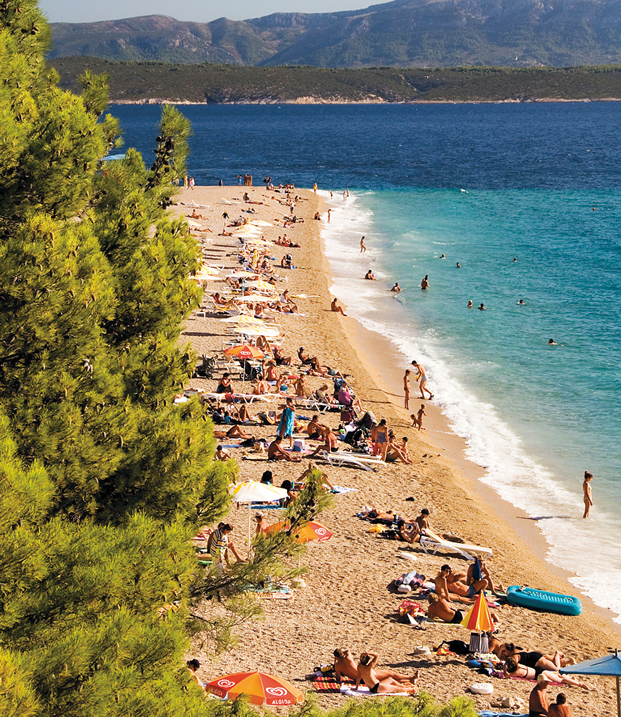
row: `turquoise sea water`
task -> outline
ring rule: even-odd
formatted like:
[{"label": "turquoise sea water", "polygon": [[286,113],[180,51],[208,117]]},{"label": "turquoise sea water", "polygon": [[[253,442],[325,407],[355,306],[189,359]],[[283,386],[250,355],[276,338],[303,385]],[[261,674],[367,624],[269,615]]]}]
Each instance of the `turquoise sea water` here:
[{"label": "turquoise sea water", "polygon": [[[183,107],[195,127],[189,169],[198,184],[234,184],[237,174],[253,173],[257,185],[267,173],[275,180],[334,190],[332,222],[324,227],[324,241],[333,268],[335,292],[364,324],[392,338],[407,362],[416,356],[427,368],[432,390],[456,432],[466,438],[469,458],[486,467],[486,482],[538,521],[551,546],[549,560],[576,573],[575,584],[599,604],[621,613],[621,596],[615,588],[621,578],[621,363],[621,149],[618,142],[621,103],[535,105]],[[138,146],[149,160],[159,110],[155,107],[112,107],[126,131],[127,145]],[[593,519],[584,522],[581,485],[584,469],[595,474]],[[366,282],[359,280],[370,266],[381,281]],[[369,251],[361,258],[357,247],[364,233]],[[398,298],[387,291],[396,280],[404,290]],[[422,293],[420,280],[428,273],[431,288]],[[469,299],[487,311],[465,308]],[[341,192],[347,187],[352,194],[344,201]]]}]

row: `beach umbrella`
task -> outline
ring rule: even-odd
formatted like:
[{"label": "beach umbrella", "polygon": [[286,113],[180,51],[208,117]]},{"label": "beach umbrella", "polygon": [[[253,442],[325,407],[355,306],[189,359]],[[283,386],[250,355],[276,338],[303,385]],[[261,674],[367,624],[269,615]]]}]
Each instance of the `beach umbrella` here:
[{"label": "beach umbrella", "polygon": [[206,684],[205,690],[221,698],[235,698],[244,694],[252,704],[274,706],[298,704],[304,700],[304,694],[288,682],[280,678],[260,672],[251,672],[247,673],[240,673],[224,676]]},{"label": "beach umbrella", "polygon": [[559,673],[566,674],[604,676],[611,676],[616,678],[617,706],[618,717],[621,717],[621,656],[616,648],[614,653],[604,656],[561,668]]},{"label": "beach umbrella", "polygon": [[264,353],[257,347],[246,344],[242,344],[227,348],[224,352],[227,355],[242,359],[260,359],[264,358]]},{"label": "beach umbrella", "polygon": [[250,286],[258,289],[264,291],[271,293],[277,293],[278,290],[270,283],[260,279],[259,280],[255,280],[247,282],[247,286]]},{"label": "beach umbrella", "polygon": [[278,328],[271,326],[263,326],[259,327],[249,326],[237,326],[233,328],[235,332],[243,334],[246,336],[251,337],[265,336],[267,338],[274,338],[279,336],[280,332]]},{"label": "beach umbrella", "polygon": [[[301,528],[296,531],[294,538],[298,543],[304,543],[313,541],[322,542],[327,542],[333,537],[333,533],[325,526],[318,522],[314,521],[310,521]],[[279,521],[269,527],[268,533],[288,530],[287,524],[283,521]]]},{"label": "beach umbrella", "polygon": [[461,623],[461,625],[472,631],[490,632],[494,629],[491,615],[483,591],[478,596],[477,600],[474,604]]},{"label": "beach umbrella", "polygon": [[250,303],[254,304],[258,302],[264,302],[269,298],[264,295],[254,293],[256,294],[248,294],[239,296],[235,298],[235,301],[241,303]]},{"label": "beach umbrella", "polygon": [[287,490],[270,485],[251,480],[232,485],[229,492],[234,501],[238,503],[247,503],[249,508],[248,513],[248,542],[249,548],[251,543],[251,504],[254,502],[261,503],[278,501],[287,497]]},{"label": "beach umbrella", "polygon": [[262,320],[246,314],[241,314],[239,315],[230,317],[218,320],[222,323],[236,323],[246,325],[261,326],[265,323]]}]

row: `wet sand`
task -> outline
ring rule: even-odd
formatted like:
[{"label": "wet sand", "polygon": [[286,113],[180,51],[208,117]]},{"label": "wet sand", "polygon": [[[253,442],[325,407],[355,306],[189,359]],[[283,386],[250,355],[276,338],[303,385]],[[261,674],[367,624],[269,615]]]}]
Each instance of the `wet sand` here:
[{"label": "wet sand", "polygon": [[[396,553],[407,544],[377,537],[368,531],[370,525],[354,516],[365,506],[392,509],[407,518],[414,518],[423,507],[430,508],[433,529],[459,536],[466,542],[489,546],[495,551],[489,566],[496,583],[528,585],[557,592],[577,594],[562,573],[545,562],[547,547],[535,525],[477,480],[483,470],[463,458],[463,441],[451,433],[439,410],[426,400],[425,432],[413,430],[402,402],[403,360],[387,341],[368,331],[352,319],[330,312],[330,269],[321,250],[320,223],[312,218],[322,202],[310,190],[295,190],[303,199],[294,210],[306,220],[292,228],[264,227],[265,238],[274,239],[285,232],[291,240],[303,244],[301,249],[272,248],[278,264],[283,254],[292,253],[296,271],[276,270],[292,294],[306,294],[298,303],[302,316],[278,316],[284,335],[284,353],[292,356],[301,345],[323,363],[353,375],[352,384],[364,406],[386,420],[399,437],[408,436],[413,465],[394,463],[374,473],[345,468],[326,469],[331,483],[356,490],[336,497],[333,506],[319,519],[335,533],[331,542],[308,544],[306,585],[290,600],[262,600],[266,619],[238,627],[238,645],[220,657],[213,654],[211,645],[195,640],[192,653],[202,662],[200,677],[205,681],[226,673],[257,669],[280,675],[305,690],[313,689],[306,677],[316,665],[331,662],[334,647],[349,647],[355,654],[368,649],[380,653],[380,664],[408,672],[421,668],[420,686],[441,700],[464,693],[473,682],[492,682],[495,692],[489,696],[473,696],[479,708],[487,708],[501,696],[512,695],[527,700],[532,684],[486,677],[467,669],[462,658],[418,658],[412,653],[418,645],[436,646],[445,640],[470,638],[466,628],[429,622],[421,632],[394,620],[402,597],[386,589],[391,581],[412,568],[432,579],[445,561],[464,572],[468,562],[452,554],[427,555],[417,546],[412,547],[416,562],[401,560]],[[557,648],[580,661],[604,654],[618,643],[618,632],[604,613],[585,600],[581,617],[568,617],[507,606],[499,607],[500,638],[547,654]],[[199,187],[181,192],[176,210],[187,215],[197,203],[197,227],[213,229],[198,235],[205,239],[204,252],[208,263],[229,268],[235,265],[236,238],[216,236],[222,230],[224,210],[234,219],[249,207],[257,211],[251,218],[274,222],[290,212],[277,200],[285,198],[256,186],[248,190],[252,200],[263,204],[244,205],[242,187]],[[588,678],[595,691],[588,693],[573,687],[565,690],[574,715],[601,715],[614,713],[614,680]],[[195,314],[187,322],[185,337],[198,354],[212,355],[228,337],[231,324]],[[302,473],[308,464],[284,464],[244,458],[242,449],[233,449],[242,479],[259,478],[265,469],[274,471],[275,484]],[[236,545],[243,551],[249,515],[243,507],[230,513]],[[321,706],[337,706],[346,700],[342,695],[317,694]],[[248,431],[266,438],[275,434],[273,428],[253,427]],[[192,380],[192,386],[213,391],[216,381]],[[224,286],[218,276],[206,285],[210,294]],[[324,382],[318,377],[309,377],[309,388],[316,389]],[[326,414],[334,428],[338,425],[339,413]],[[221,608],[207,604],[202,608],[206,615]],[[420,406],[413,389],[410,407]],[[279,519],[265,511],[269,522]]]}]

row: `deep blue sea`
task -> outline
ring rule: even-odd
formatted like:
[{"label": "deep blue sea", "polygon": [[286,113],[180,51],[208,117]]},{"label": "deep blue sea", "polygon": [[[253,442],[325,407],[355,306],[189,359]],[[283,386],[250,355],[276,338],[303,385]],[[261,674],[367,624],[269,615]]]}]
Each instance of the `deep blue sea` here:
[{"label": "deep blue sea", "polygon": [[[316,181],[333,208],[332,221],[322,231],[334,274],[334,292],[364,324],[389,336],[404,355],[404,366],[415,356],[428,370],[430,385],[455,431],[466,438],[469,457],[487,468],[485,482],[536,519],[551,546],[548,560],[577,574],[574,584],[600,604],[621,613],[621,594],[615,587],[621,579],[621,266],[621,103],[567,103],[559,104],[336,106],[189,106],[181,108],[193,125],[189,171],[198,184],[235,183],[238,174],[253,173],[257,185],[267,173],[275,181],[309,187]],[[136,146],[150,163],[159,114],[158,107],[113,106],[110,111],[122,120],[127,146]],[[595,504],[589,521],[582,520],[582,474],[592,471]],[[370,267],[380,280],[374,283],[358,280]],[[387,290],[397,280],[404,292],[388,299]],[[359,255],[360,236],[365,235],[368,253]],[[428,274],[431,289],[420,291],[420,280]]]}]

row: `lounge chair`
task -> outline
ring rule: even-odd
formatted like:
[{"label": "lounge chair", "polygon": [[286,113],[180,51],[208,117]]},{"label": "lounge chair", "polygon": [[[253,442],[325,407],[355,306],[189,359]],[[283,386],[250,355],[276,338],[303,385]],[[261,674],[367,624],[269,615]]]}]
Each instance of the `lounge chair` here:
[{"label": "lounge chair", "polygon": [[380,459],[378,460],[374,457],[362,454],[357,454],[345,452],[328,452],[324,450],[317,457],[326,461],[332,466],[346,466],[357,467],[369,472],[371,472],[376,468],[384,466],[385,462]]},{"label": "lounge chair", "polygon": [[487,557],[492,556],[492,549],[486,547],[470,544],[465,544],[453,542],[445,539],[429,529],[425,529],[424,533],[420,538],[420,545],[426,553],[436,554],[440,549],[456,553],[470,561],[474,560],[476,555],[481,555]]}]

